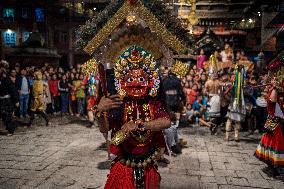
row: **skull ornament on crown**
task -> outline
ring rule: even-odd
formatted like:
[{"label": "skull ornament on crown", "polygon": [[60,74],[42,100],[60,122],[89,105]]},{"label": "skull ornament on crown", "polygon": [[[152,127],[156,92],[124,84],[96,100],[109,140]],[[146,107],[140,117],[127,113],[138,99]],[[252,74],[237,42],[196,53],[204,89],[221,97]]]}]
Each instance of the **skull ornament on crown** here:
[{"label": "skull ornament on crown", "polygon": [[144,97],[148,95],[152,97],[156,96],[160,85],[159,72],[158,66],[154,58],[151,54],[140,47],[133,46],[127,50],[118,58],[114,69],[115,73],[115,86],[119,96],[122,98],[127,97],[139,99]]}]

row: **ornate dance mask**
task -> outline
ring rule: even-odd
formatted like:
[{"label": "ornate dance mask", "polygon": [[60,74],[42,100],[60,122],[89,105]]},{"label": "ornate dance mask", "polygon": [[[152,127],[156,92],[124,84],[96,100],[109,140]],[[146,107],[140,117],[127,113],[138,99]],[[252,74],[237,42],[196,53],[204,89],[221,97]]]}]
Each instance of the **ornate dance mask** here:
[{"label": "ornate dance mask", "polygon": [[148,85],[148,77],[147,73],[140,69],[138,70],[130,70],[125,76],[121,83],[121,87],[123,91],[124,89],[128,95],[128,96],[133,97],[139,97],[147,95]]},{"label": "ornate dance mask", "polygon": [[122,98],[126,96],[133,98],[142,98],[148,95],[153,97],[157,95],[158,88],[160,83],[158,66],[152,55],[143,49],[139,47],[134,46],[125,51],[119,58],[116,63],[115,68],[115,83],[116,89],[121,97]]}]

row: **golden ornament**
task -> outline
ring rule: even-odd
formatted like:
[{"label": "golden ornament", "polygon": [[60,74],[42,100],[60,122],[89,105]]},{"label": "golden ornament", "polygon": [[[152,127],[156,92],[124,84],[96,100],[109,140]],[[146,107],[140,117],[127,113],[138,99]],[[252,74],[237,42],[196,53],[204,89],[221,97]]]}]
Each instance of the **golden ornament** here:
[{"label": "golden ornament", "polygon": [[156,70],[153,74],[153,77],[156,78],[158,77],[158,72]]},{"label": "golden ornament", "polygon": [[137,165],[138,168],[142,168],[142,166],[143,166],[141,162],[140,161]]},{"label": "golden ornament", "polygon": [[187,47],[179,40],[164,27],[160,22],[141,2],[137,3],[134,5],[130,5],[129,2],[125,1],[123,5],[116,13],[94,37],[87,45],[83,50],[89,54],[92,54],[105,40],[119,25],[122,22],[126,19],[130,11],[131,12],[135,12],[139,18],[140,18],[144,21],[145,21],[148,26],[153,32],[158,34],[166,45],[177,52],[183,52],[187,50]]},{"label": "golden ornament", "polygon": [[147,165],[147,162],[145,160],[142,165],[144,167],[148,166]]},{"label": "golden ornament", "polygon": [[136,164],[133,160],[131,163],[131,167],[133,168],[137,165]]},{"label": "golden ornament", "polygon": [[144,111],[147,111],[149,108],[149,104],[143,104],[142,106]]},{"label": "golden ornament", "polygon": [[86,62],[81,66],[82,72],[86,74],[87,75],[91,74],[96,75],[98,72],[98,66],[97,62],[95,58],[93,58],[91,59]]},{"label": "golden ornament", "polygon": [[127,109],[127,113],[130,114],[132,114],[133,110],[133,109],[130,105]]},{"label": "golden ornament", "polygon": [[127,160],[126,162],[126,166],[130,166],[131,163],[130,160]]},{"label": "golden ornament", "polygon": [[112,136],[111,142],[112,144],[117,146],[122,143],[124,142],[124,141],[127,137],[126,132],[122,130],[120,130],[116,132],[114,136],[113,138]]},{"label": "golden ornament", "polygon": [[185,77],[185,76],[188,72],[189,70],[189,66],[187,64],[180,62],[182,61],[178,61],[172,66],[171,71],[171,72],[175,74],[180,77]]},{"label": "golden ornament", "polygon": [[132,22],[136,21],[136,16],[134,15],[128,15],[126,18],[127,23],[128,22]]},{"label": "golden ornament", "polygon": [[118,93],[121,99],[123,99],[126,95],[127,94],[125,90],[121,89],[119,89]]},{"label": "golden ornament", "polygon": [[121,78],[122,75],[118,72],[115,72],[115,77],[117,78]]}]

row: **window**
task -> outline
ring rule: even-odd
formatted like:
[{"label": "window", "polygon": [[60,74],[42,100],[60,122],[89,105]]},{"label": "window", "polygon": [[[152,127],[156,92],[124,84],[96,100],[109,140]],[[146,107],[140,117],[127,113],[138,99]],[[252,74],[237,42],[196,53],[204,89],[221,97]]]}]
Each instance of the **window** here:
[{"label": "window", "polygon": [[21,11],[22,15],[21,14],[22,18],[27,19],[28,17],[28,8],[22,8],[22,13]]},{"label": "window", "polygon": [[13,8],[4,8],[3,11],[3,16],[4,20],[9,21],[14,21],[15,13],[15,12]]},{"label": "window", "polygon": [[26,31],[22,33],[22,42],[24,42],[29,38],[30,34],[30,32],[26,32]]},{"label": "window", "polygon": [[44,22],[44,10],[41,8],[36,8],[35,11],[35,16],[36,22]]},{"label": "window", "polygon": [[4,42],[6,45],[7,46],[12,47],[16,46],[16,32],[13,31],[8,29],[7,31],[3,33]]}]

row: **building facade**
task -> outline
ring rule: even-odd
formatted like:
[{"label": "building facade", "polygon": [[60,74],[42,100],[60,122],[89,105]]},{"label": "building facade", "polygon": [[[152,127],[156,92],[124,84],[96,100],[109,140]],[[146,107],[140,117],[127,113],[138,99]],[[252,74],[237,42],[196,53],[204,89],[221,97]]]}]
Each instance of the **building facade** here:
[{"label": "building facade", "polygon": [[41,40],[42,48],[56,50],[60,56],[59,65],[63,67],[69,67],[77,63],[81,63],[86,59],[88,59],[87,55],[81,51],[77,51],[75,44],[75,30],[88,19],[97,11],[101,11],[106,6],[108,2],[104,1],[80,0],[82,1],[72,0],[56,0],[50,1],[46,0],[40,1],[25,0],[27,1],[9,0],[0,0],[0,29],[1,33],[0,44],[0,55],[1,59],[5,59],[12,53],[13,53],[29,38],[30,34],[36,30],[41,34],[42,38]]},{"label": "building facade", "polygon": [[[75,30],[88,19],[98,12],[103,10],[112,1],[108,0],[46,0],[38,1],[26,0],[22,1],[16,0],[0,0],[0,30],[1,34],[0,41],[0,58],[5,59],[26,41],[32,32],[38,31],[42,36],[41,40],[42,48],[51,49],[59,54],[59,65],[63,67],[70,67],[77,63],[81,63],[88,59],[88,55],[83,52],[76,49],[75,42],[76,38]],[[273,35],[277,29],[273,32],[267,27],[273,18],[278,15],[277,11],[281,11],[281,0],[274,0],[270,1],[260,0],[171,0],[159,0],[163,3],[166,3],[168,7],[173,13],[178,15],[188,29],[190,34],[198,38],[206,29],[210,28],[220,39],[223,43],[229,42],[235,45],[235,47],[245,47],[249,50],[254,51],[264,50],[273,51],[277,45],[280,38]],[[24,60],[19,60],[19,64]]]}]

